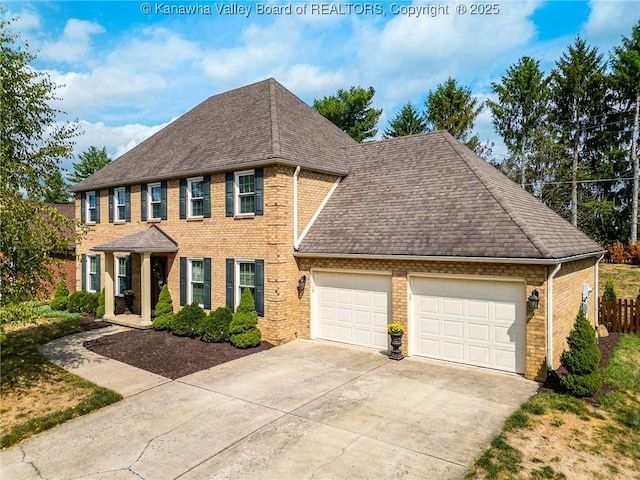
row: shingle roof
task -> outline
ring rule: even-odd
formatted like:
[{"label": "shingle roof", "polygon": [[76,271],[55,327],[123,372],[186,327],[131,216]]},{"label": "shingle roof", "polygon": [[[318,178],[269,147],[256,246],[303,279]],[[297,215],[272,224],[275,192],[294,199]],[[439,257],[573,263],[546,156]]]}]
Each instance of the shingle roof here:
[{"label": "shingle roof", "polygon": [[79,191],[217,171],[261,163],[272,163],[276,160],[317,170],[341,174],[348,172],[344,157],[346,147],[356,142],[273,79],[269,79],[211,97],[165,127],[154,135],[77,185],[71,190]]},{"label": "shingle roof", "polygon": [[303,254],[345,254],[550,259],[560,259],[592,252],[596,254],[603,251],[601,247],[503,175],[448,133],[440,132],[360,144],[349,149],[350,173],[341,183],[301,243],[299,252]]},{"label": "shingle roof", "polygon": [[130,252],[174,252],[178,251],[177,243],[156,225],[152,226],[140,232],[123,237],[110,242],[98,245],[92,248],[93,251]]}]

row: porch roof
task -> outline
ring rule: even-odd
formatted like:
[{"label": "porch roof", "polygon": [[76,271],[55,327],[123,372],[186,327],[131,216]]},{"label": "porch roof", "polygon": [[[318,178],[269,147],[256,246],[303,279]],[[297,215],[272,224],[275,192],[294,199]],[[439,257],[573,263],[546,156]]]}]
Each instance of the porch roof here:
[{"label": "porch roof", "polygon": [[116,240],[95,246],[90,250],[108,252],[133,252],[137,253],[148,252],[178,252],[178,246],[176,242],[156,225],[155,224],[143,231],[120,238]]}]

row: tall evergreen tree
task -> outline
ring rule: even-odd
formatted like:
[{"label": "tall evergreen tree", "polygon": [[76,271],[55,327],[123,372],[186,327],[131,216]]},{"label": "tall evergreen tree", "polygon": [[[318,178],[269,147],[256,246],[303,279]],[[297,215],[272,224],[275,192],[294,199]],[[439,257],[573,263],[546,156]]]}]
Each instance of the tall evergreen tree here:
[{"label": "tall evergreen tree", "polygon": [[492,113],[494,127],[501,136],[511,155],[516,158],[519,169],[518,179],[522,188],[525,188],[527,168],[532,159],[536,156],[541,139],[543,128],[547,113],[549,92],[543,72],[539,69],[539,62],[530,57],[524,56],[516,64],[509,67],[506,74],[502,78],[500,83],[492,82],[492,90],[498,97],[498,101],[487,101]]},{"label": "tall evergreen tree", "polygon": [[94,146],[90,146],[89,149],[79,155],[79,161],[72,164],[74,169],[69,178],[72,183],[77,184],[111,162],[111,158],[107,155],[106,146],[99,150]]},{"label": "tall evergreen tree", "polygon": [[56,168],[53,172],[44,179],[44,192],[42,200],[46,203],[50,203],[65,204],[70,203],[70,195],[67,184],[60,169],[61,168]]},{"label": "tall evergreen tree", "polygon": [[426,110],[426,118],[428,122],[428,129],[432,131],[437,130],[446,130],[475,151],[480,147],[480,141],[478,135],[471,135],[475,122],[483,107],[481,103],[478,107],[478,100],[473,97],[470,89],[458,85],[456,79],[449,78],[443,83],[438,85],[434,91],[430,91],[425,102]]},{"label": "tall evergreen tree", "polygon": [[623,116],[630,115],[633,119],[629,149],[632,179],[632,199],[630,229],[630,243],[637,244],[638,232],[638,195],[640,171],[638,157],[638,141],[640,134],[640,20],[633,28],[630,38],[623,37],[621,46],[615,48],[611,60],[613,86],[616,91],[619,108]]},{"label": "tall evergreen tree", "polygon": [[373,87],[365,88],[353,86],[349,90],[339,89],[335,95],[314,100],[313,108],[358,142],[375,137],[378,131],[376,126],[383,109],[374,109],[372,103],[375,92]]},{"label": "tall evergreen tree", "polygon": [[[29,51],[29,45],[18,46],[19,37],[11,31],[11,21],[4,18],[4,12],[0,11],[0,76],[2,83],[0,90],[0,197],[0,307],[18,305],[21,301],[33,298],[42,290],[41,285],[43,281],[51,280],[52,255],[66,252],[70,245],[67,234],[72,222],[59,213],[55,208],[30,200],[44,197],[44,186],[41,180],[53,174],[62,158],[71,158],[74,137],[78,128],[74,125],[58,122],[56,118],[60,112],[52,108],[56,88],[47,75],[33,70],[29,65],[36,57]],[[0,314],[0,331],[6,318]]]},{"label": "tall evergreen tree", "polygon": [[427,130],[427,122],[424,114],[420,113],[417,109],[411,102],[407,102],[397,114],[389,122],[389,128],[384,131],[383,138],[392,138],[423,133]]},{"label": "tall evergreen tree", "polygon": [[550,120],[553,128],[557,133],[557,141],[564,149],[567,157],[571,159],[570,163],[560,160],[556,166],[556,178],[571,181],[571,196],[569,204],[571,223],[578,227],[578,196],[579,182],[583,170],[590,172],[592,166],[600,161],[601,149],[597,147],[597,142],[601,140],[601,134],[606,124],[607,107],[605,99],[607,94],[605,68],[601,55],[596,48],[591,48],[578,36],[575,41],[560,58],[550,76],[551,100]]}]

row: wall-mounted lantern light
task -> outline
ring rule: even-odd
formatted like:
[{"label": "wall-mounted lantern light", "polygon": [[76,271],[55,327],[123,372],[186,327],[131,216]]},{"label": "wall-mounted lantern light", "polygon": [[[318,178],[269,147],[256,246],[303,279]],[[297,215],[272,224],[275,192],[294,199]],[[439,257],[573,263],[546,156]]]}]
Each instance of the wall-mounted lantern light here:
[{"label": "wall-mounted lantern light", "polygon": [[306,275],[304,275],[299,279],[298,284],[298,291],[300,294],[303,290],[304,291],[306,284]]},{"label": "wall-mounted lantern light", "polygon": [[533,311],[538,309],[539,305],[539,294],[537,290],[533,290],[533,292],[532,293],[528,299],[528,306],[529,310]]}]

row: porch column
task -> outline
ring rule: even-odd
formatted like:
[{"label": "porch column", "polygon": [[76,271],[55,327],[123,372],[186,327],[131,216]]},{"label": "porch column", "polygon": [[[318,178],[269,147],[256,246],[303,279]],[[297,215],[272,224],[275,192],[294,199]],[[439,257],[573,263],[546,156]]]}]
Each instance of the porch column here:
[{"label": "porch column", "polygon": [[148,325],[152,324],[151,317],[151,312],[152,308],[151,303],[151,277],[150,256],[150,252],[143,252],[141,255],[141,325]]},{"label": "porch column", "polygon": [[111,252],[105,252],[104,286],[105,296],[105,310],[104,319],[114,319],[115,317],[114,279],[114,254]]}]

